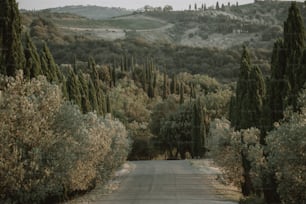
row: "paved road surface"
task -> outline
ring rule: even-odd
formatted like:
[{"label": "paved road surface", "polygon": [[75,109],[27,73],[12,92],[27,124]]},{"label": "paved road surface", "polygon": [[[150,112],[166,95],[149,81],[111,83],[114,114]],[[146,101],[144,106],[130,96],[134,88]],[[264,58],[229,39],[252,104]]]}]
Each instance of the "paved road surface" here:
[{"label": "paved road surface", "polygon": [[217,196],[207,180],[209,176],[202,173],[191,166],[188,161],[141,161],[132,163],[136,168],[123,180],[119,189],[112,194],[103,196],[89,204],[236,204],[233,202],[227,202],[217,197]]}]

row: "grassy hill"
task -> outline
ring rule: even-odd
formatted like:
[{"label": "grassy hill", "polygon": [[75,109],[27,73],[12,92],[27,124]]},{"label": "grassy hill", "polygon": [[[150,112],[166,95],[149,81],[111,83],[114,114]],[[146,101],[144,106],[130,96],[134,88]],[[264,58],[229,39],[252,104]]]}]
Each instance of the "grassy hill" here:
[{"label": "grassy hill", "polygon": [[100,19],[107,19],[118,16],[127,15],[132,13],[132,11],[121,8],[113,8],[94,6],[64,6],[66,7],[61,7],[48,9],[48,11],[56,13],[67,13],[74,14],[85,17],[91,19],[99,20]]}]

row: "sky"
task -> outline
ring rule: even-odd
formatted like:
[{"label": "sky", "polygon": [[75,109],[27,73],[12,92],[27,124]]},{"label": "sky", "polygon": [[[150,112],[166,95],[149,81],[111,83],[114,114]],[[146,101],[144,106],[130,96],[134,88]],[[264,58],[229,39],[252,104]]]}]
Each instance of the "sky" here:
[{"label": "sky", "polygon": [[176,10],[181,10],[188,9],[189,4],[193,5],[196,3],[200,6],[203,2],[208,6],[215,5],[217,1],[218,1],[221,6],[222,3],[227,4],[229,1],[232,4],[236,4],[236,1],[240,4],[244,4],[254,2],[254,0],[20,0],[16,0],[19,4],[19,9],[36,10],[50,8],[58,7],[62,7],[68,5],[94,5],[106,7],[119,7],[129,9],[133,9],[135,10],[143,7],[146,5],[155,6],[153,7],[161,6],[170,5]]}]

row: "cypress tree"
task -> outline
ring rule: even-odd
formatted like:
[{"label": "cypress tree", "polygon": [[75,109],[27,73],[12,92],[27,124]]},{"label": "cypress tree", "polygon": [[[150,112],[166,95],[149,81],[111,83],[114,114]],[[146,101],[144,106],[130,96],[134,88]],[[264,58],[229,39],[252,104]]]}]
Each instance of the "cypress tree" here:
[{"label": "cypress tree", "polygon": [[180,104],[183,104],[184,102],[184,87],[182,82],[180,85]]},{"label": "cypress tree", "polygon": [[88,83],[88,87],[89,101],[91,105],[91,111],[96,111],[98,110],[98,106],[97,97],[96,89],[92,80],[90,79],[92,78],[89,78]]},{"label": "cypress tree", "polygon": [[206,138],[206,129],[204,121],[205,115],[200,99],[198,99],[193,103],[192,120],[192,128],[191,132],[192,138],[192,155],[194,158],[198,158],[203,156],[205,154]]},{"label": "cypress tree", "polygon": [[24,69],[25,64],[25,60],[23,48],[21,41],[21,34],[22,30],[21,25],[21,18],[19,13],[18,6],[15,0],[2,0],[0,3],[0,49],[1,47],[0,54],[0,74],[11,76],[15,76],[16,70],[20,69]]},{"label": "cypress tree", "polygon": [[73,102],[73,103],[77,105],[81,108],[82,106],[81,100],[82,102],[81,95],[81,90],[80,92],[81,87],[80,82],[78,78],[74,72],[70,70],[67,82],[67,91],[69,96],[69,100]]},{"label": "cypress tree", "polygon": [[153,79],[153,87],[154,97],[157,93],[156,94],[157,80],[157,74],[155,71]]},{"label": "cypress tree", "polygon": [[153,83],[154,83],[152,79],[150,83],[149,82],[148,91],[148,97],[150,98],[154,98],[155,95],[154,90]]},{"label": "cypress tree", "polygon": [[48,80],[48,81],[53,82],[57,82],[57,83],[63,80],[63,76],[54,60],[53,56],[50,51],[46,43],[44,43],[43,48],[43,50],[41,54],[41,58],[42,74],[45,75]]},{"label": "cypress tree", "polygon": [[297,74],[299,73],[298,68],[299,70],[299,63],[301,59],[303,53],[305,36],[304,25],[303,20],[300,14],[299,8],[297,6],[296,2],[292,2],[289,11],[288,16],[284,24],[284,45],[286,52],[287,59],[286,68],[286,74],[288,78],[291,90],[290,89],[290,94],[288,98],[289,105],[293,106],[294,111],[297,111],[297,105],[298,93],[301,88],[298,83],[299,82]]},{"label": "cypress tree", "polygon": [[26,61],[24,69],[24,76],[28,79],[34,78],[41,74],[41,64],[39,55],[37,51],[36,47],[32,41],[28,33],[26,33],[24,54]]},{"label": "cypress tree", "polygon": [[243,50],[240,65],[240,71],[239,78],[237,83],[236,92],[236,97],[235,106],[236,106],[235,110],[236,110],[235,117],[237,120],[231,122],[235,122],[236,123],[232,125],[238,130],[247,128],[251,127],[249,125],[247,111],[247,107],[248,87],[249,77],[251,69],[251,64],[249,54],[245,46],[243,46]]},{"label": "cypress tree", "polygon": [[80,84],[81,103],[81,108],[83,113],[86,113],[91,111],[91,105],[89,99],[89,91],[88,82],[86,78],[85,78],[83,73],[81,72],[79,72],[78,77]]},{"label": "cypress tree", "polygon": [[282,119],[284,115],[283,114],[288,102],[287,101],[290,89],[290,85],[286,75],[286,52],[284,48],[283,40],[279,39],[274,44],[271,60],[271,73],[268,85],[267,99],[268,107],[268,111],[266,115],[267,121],[265,125],[268,127],[267,130],[271,130],[273,127],[273,123],[278,121]]},{"label": "cypress tree", "polygon": [[167,99],[168,94],[167,90],[168,88],[168,84],[167,75],[164,71],[164,75],[163,79],[164,77],[163,84],[163,93],[162,97],[164,100]]},{"label": "cypress tree", "polygon": [[250,76],[248,88],[248,98],[247,96],[248,104],[248,116],[250,124],[249,125],[253,127],[257,127],[260,128],[261,126],[261,120],[263,108],[263,101],[266,93],[265,82],[261,71],[257,66],[253,66],[250,73]]},{"label": "cypress tree", "polygon": [[[243,47],[242,57],[241,59],[239,79],[238,80],[236,90],[236,98],[231,100],[231,105],[230,116],[232,124],[237,130],[246,129],[251,127],[255,127],[260,128],[262,123],[261,119],[263,111],[263,104],[265,96],[266,89],[265,88],[265,83],[260,69],[256,66],[251,66],[250,58],[246,47]],[[244,180],[241,185],[242,192],[244,196],[248,196],[254,193],[254,188],[252,182],[250,173],[251,167],[250,161],[248,159],[247,155],[243,149],[241,152],[243,172],[243,176]],[[241,144],[244,146],[245,142],[242,134],[241,139]]]},{"label": "cypress tree", "polygon": [[305,88],[306,78],[306,49],[304,49],[301,61],[299,67],[297,74],[297,81],[299,90],[303,88]]},{"label": "cypress tree", "polygon": [[98,114],[102,115],[106,113],[106,108],[105,97],[103,91],[103,86],[102,82],[99,78],[98,69],[97,71],[96,65],[93,58],[89,58],[88,65],[89,70],[91,70],[91,78],[96,91],[97,107],[95,110],[96,110]]},{"label": "cypress tree", "polygon": [[176,75],[173,75],[171,83],[171,88],[170,86],[171,90],[171,94],[176,94],[177,92],[177,79]]}]

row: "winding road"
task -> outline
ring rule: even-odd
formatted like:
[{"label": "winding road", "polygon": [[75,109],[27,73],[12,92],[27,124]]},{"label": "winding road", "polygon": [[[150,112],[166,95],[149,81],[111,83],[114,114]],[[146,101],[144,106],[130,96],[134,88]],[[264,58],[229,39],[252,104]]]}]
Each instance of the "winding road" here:
[{"label": "winding road", "polygon": [[94,204],[236,204],[235,202],[225,201],[221,199],[220,195],[218,196],[215,190],[211,185],[209,181],[210,176],[192,167],[188,161],[140,161],[131,163],[135,168],[122,182],[119,189],[115,192],[109,195],[102,196],[97,200],[87,203]]}]

